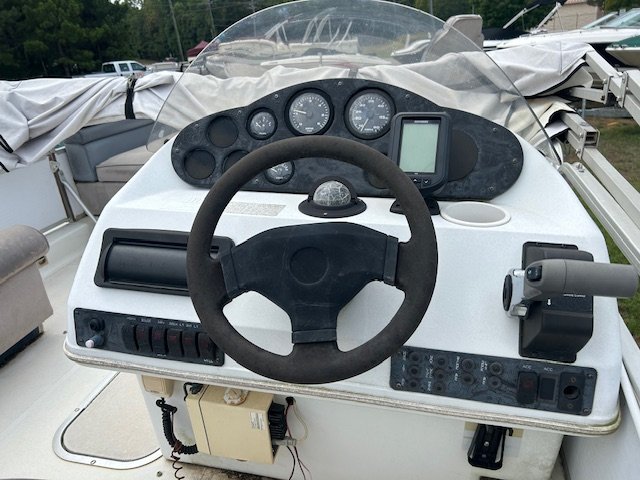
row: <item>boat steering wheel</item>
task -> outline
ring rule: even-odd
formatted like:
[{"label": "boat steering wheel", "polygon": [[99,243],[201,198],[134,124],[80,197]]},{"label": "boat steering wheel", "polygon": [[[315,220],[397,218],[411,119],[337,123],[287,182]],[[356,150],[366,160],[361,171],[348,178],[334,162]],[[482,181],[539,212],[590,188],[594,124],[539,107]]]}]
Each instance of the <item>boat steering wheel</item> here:
[{"label": "boat steering wheel", "polygon": [[[239,364],[256,373],[280,381],[305,384],[329,383],[353,377],[375,367],[396,352],[416,330],[428,308],[435,285],[437,266],[437,249],[435,232],[424,200],[407,175],[384,155],[365,145],[351,140],[327,136],[288,138],[263,146],[246,155],[217,181],[205,198],[195,218],[188,241],[187,258],[187,279],[192,302],[205,330],[217,345]],[[333,159],[357,166],[374,175],[389,187],[402,207],[411,231],[411,239],[405,243],[370,228],[347,222],[327,222],[274,228],[258,234],[214,259],[210,253],[213,234],[225,208],[240,188],[264,170],[285,162],[313,157]],[[341,309],[368,283],[375,280],[381,280],[403,291],[406,297],[390,322],[376,335],[363,344],[349,351],[339,350],[336,339],[337,316]],[[256,291],[284,309],[291,319],[293,350],[286,356],[273,353],[250,342],[231,325],[222,308],[235,297],[247,291]]]}]

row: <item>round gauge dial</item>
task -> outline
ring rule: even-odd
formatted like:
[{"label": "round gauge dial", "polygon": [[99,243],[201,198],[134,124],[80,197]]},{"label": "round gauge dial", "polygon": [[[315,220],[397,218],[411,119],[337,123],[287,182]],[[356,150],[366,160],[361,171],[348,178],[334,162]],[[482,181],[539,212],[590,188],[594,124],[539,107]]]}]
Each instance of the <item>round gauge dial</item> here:
[{"label": "round gauge dial", "polygon": [[349,129],[357,138],[368,139],[376,138],[384,134],[389,128],[394,111],[392,101],[390,97],[382,92],[374,90],[365,90],[352,98],[347,106],[347,125]]},{"label": "round gauge dial", "polygon": [[295,97],[290,104],[288,110],[288,119],[291,126],[298,134],[309,135],[321,133],[328,127],[332,112],[329,102],[323,95],[317,92],[304,92]]},{"label": "round gauge dial", "polygon": [[277,123],[274,115],[270,111],[264,110],[256,111],[250,118],[249,123],[249,132],[252,137],[259,140],[266,139],[272,136],[275,132]]},{"label": "round gauge dial", "polygon": [[265,171],[265,175],[268,181],[274,184],[279,185],[283,184],[287,182],[292,178],[294,171],[294,164],[291,162],[286,162],[275,166]]}]

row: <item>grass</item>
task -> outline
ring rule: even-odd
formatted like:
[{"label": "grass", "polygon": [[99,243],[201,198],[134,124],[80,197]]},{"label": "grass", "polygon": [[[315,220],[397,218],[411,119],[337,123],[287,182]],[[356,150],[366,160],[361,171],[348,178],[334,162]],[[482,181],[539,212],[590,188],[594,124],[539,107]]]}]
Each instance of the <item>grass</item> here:
[{"label": "grass", "polygon": [[[638,190],[640,190],[640,158],[638,154],[640,150],[640,126],[630,119],[591,117],[586,117],[587,122],[600,131],[600,137],[599,150],[620,173]],[[636,340],[640,340],[640,292],[633,297],[629,299],[622,299],[618,301],[620,312]],[[615,263],[629,263],[608,234],[603,229],[609,252],[611,261]]]}]

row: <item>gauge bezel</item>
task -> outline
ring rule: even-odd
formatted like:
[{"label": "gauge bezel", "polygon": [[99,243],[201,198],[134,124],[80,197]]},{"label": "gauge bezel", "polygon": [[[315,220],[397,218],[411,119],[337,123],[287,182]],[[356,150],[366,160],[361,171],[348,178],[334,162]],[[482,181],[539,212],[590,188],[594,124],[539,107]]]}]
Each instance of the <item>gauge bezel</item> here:
[{"label": "gauge bezel", "polygon": [[[381,89],[373,88],[365,88],[367,89],[360,90],[351,96],[345,107],[344,116],[344,122],[349,132],[354,136],[360,139],[367,140],[371,140],[379,138],[385,135],[390,130],[392,119],[396,112],[395,104],[391,96]],[[370,134],[362,133],[352,124],[350,111],[354,103],[361,97],[368,94],[376,94],[385,99],[390,107],[389,120],[384,128],[378,132]]]},{"label": "gauge bezel", "polygon": [[263,173],[266,180],[270,183],[274,185],[282,185],[290,181],[293,177],[295,173],[295,163],[293,162],[282,162],[291,164],[291,172],[289,176],[285,179],[280,181],[277,181],[269,177],[267,172],[273,168],[280,165],[282,164],[279,164],[264,171]]},{"label": "gauge bezel", "polygon": [[[278,126],[278,122],[276,114],[272,110],[268,108],[258,108],[250,113],[248,116],[246,128],[250,136],[255,139],[260,141],[269,139],[276,133]],[[256,115],[263,112],[271,115],[273,120],[274,125],[273,130],[268,136],[262,137],[255,135],[251,128],[252,121]]]},{"label": "gauge bezel", "polygon": [[[334,117],[334,107],[330,96],[324,91],[317,89],[305,89],[296,92],[291,96],[286,105],[284,115],[285,121],[289,129],[294,135],[299,136],[321,135],[327,131],[332,125]],[[305,94],[311,94],[309,93],[320,95],[327,104],[329,108],[329,117],[325,125],[321,129],[316,132],[310,133],[302,132],[295,127],[291,121],[290,110],[295,101]]]}]

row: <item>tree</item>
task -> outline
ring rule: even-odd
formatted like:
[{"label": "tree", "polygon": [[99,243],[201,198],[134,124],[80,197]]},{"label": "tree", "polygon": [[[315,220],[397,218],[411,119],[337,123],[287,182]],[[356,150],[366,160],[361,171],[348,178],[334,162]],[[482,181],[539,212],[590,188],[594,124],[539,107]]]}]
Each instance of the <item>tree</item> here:
[{"label": "tree", "polygon": [[636,7],[640,7],[640,1],[636,0],[603,0],[604,6],[605,11],[609,12],[612,11],[616,11],[621,9],[626,8],[626,9]]}]

